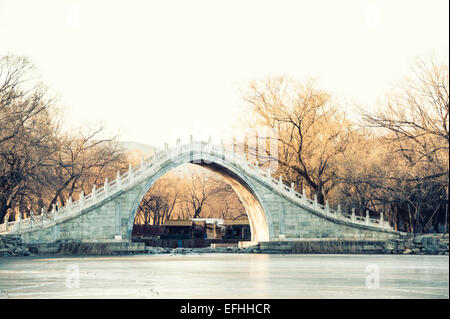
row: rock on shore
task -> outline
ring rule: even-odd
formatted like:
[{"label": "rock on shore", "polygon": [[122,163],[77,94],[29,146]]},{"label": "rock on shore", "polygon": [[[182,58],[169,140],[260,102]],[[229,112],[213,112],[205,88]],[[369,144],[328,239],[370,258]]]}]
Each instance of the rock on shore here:
[{"label": "rock on shore", "polygon": [[0,239],[0,257],[5,256],[26,256],[30,255],[30,253],[28,247],[23,246],[21,242],[20,237],[16,236],[1,236]]},{"label": "rock on shore", "polygon": [[260,251],[257,247],[248,247],[244,248],[236,247],[220,247],[212,248],[208,247],[202,248],[170,248],[156,247],[152,247],[146,246],[146,253],[151,254],[193,254],[216,253],[255,253]]},{"label": "rock on shore", "polygon": [[384,249],[384,253],[391,254],[402,254],[409,255],[407,254],[426,255],[449,255],[449,238],[447,234],[444,239],[442,235],[435,235],[427,234],[413,237],[408,239],[391,239],[385,242]]}]

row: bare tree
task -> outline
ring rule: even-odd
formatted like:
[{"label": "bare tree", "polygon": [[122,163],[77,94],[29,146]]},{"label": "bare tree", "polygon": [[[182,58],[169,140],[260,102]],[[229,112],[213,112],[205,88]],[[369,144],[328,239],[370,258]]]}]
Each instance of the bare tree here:
[{"label": "bare tree", "polygon": [[363,111],[363,117],[368,126],[381,130],[382,136],[378,141],[386,144],[386,152],[377,156],[392,160],[382,167],[369,178],[362,182],[370,184],[377,195],[379,203],[391,208],[391,214],[398,225],[398,219],[406,220],[408,231],[415,232],[420,231],[434,219],[436,225],[445,213],[442,203],[448,202],[449,160],[449,108],[448,65],[438,63],[432,59],[428,61],[420,60],[413,66],[413,78],[402,81],[388,97],[385,108],[373,114]]},{"label": "bare tree", "polygon": [[45,180],[43,172],[51,165],[49,159],[55,151],[55,132],[57,128],[51,119],[53,102],[48,96],[46,89],[36,78],[33,65],[24,57],[7,56],[0,58],[0,221],[2,221],[8,209],[12,208],[14,202],[29,209],[35,200],[31,194],[42,186]]},{"label": "bare tree", "polygon": [[[329,94],[314,87],[314,81],[309,81],[304,85],[296,83],[280,76],[262,82],[253,82],[244,94],[244,98],[255,114],[259,115],[259,121],[255,123],[256,126],[269,128],[273,133],[271,137],[261,137],[261,143],[258,147],[266,150],[266,157],[259,157],[265,160],[277,161],[279,168],[279,172],[288,182],[303,183],[317,195],[320,203],[324,203],[326,195],[335,185],[333,170],[347,146],[350,127],[350,123],[346,120],[345,115],[333,102]],[[278,144],[278,155],[274,157],[263,144],[266,143],[267,138]]]},{"label": "bare tree", "polygon": [[191,210],[192,214],[192,218],[202,217],[201,216],[204,207],[212,196],[222,193],[226,190],[227,186],[220,177],[218,177],[212,174],[199,174],[195,172],[191,173],[189,183],[185,194],[183,200]]},{"label": "bare tree", "polygon": [[448,65],[440,65],[432,59],[428,62],[420,59],[413,68],[414,78],[402,82],[389,97],[386,108],[374,114],[364,112],[364,118],[369,126],[384,129],[391,133],[384,137],[390,142],[394,142],[398,150],[411,165],[424,162],[428,165],[430,175],[445,177],[443,181],[448,183],[448,168],[449,164],[448,157],[450,137],[449,132],[449,82]]},{"label": "bare tree", "polygon": [[164,176],[155,183],[144,197],[138,209],[135,219],[135,224],[148,225],[162,225],[166,219],[170,219],[179,200],[179,190],[175,185],[177,178],[170,174],[165,176]]},{"label": "bare tree", "polygon": [[89,192],[94,184],[103,184],[105,177],[115,178],[116,170],[124,169],[126,166],[126,161],[125,154],[114,138],[97,138],[102,132],[102,128],[96,128],[78,132],[78,135],[66,135],[61,137],[57,152],[54,157],[53,173],[56,178],[53,195],[49,205],[55,204],[59,200],[60,204],[64,204],[68,197],[80,191]]},{"label": "bare tree", "polygon": [[207,204],[208,216],[213,217],[217,217],[225,219],[230,219],[242,215],[246,215],[245,209],[242,203],[236,193],[231,186],[223,182],[224,184],[222,191],[213,194]]},{"label": "bare tree", "polygon": [[23,213],[30,214],[45,206],[49,207],[58,200],[63,204],[68,197],[82,190],[89,191],[92,184],[102,180],[106,177],[115,177],[116,169],[123,169],[125,165],[124,154],[114,138],[98,138],[103,128],[92,129],[75,134],[61,134],[62,113],[55,108],[55,100],[49,97],[48,91],[40,81],[34,66],[24,57],[7,56],[0,58],[0,223],[8,210],[17,209]]}]

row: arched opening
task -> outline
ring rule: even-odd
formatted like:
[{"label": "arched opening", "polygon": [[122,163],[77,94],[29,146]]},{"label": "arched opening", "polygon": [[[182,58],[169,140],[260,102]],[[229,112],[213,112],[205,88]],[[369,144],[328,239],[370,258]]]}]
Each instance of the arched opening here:
[{"label": "arched opening", "polygon": [[147,184],[147,190],[135,210],[131,235],[134,240],[144,240],[152,246],[179,247],[186,245],[208,246],[212,243],[237,243],[241,241],[261,241],[268,240],[269,236],[267,219],[257,193],[252,188],[239,174],[215,162],[196,161],[186,164],[176,165],[156,178],[150,180]]}]

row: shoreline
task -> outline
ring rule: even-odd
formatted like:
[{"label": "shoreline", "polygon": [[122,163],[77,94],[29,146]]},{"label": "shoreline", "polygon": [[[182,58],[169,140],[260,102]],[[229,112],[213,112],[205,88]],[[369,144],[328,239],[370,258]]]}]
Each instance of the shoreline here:
[{"label": "shoreline", "polygon": [[327,239],[304,239],[300,241],[282,241],[260,242],[247,246],[224,246],[193,248],[184,247],[174,248],[151,246],[145,246],[144,242],[90,243],[63,243],[59,242],[31,244],[22,243],[19,237],[0,237],[0,257],[52,255],[59,256],[75,255],[82,256],[133,255],[138,254],[163,255],[172,254],[176,255],[221,253],[244,254],[328,254],[351,254],[366,255],[370,254],[385,255],[449,255],[449,240],[447,235],[444,239],[440,236],[429,234],[405,239],[373,240]]}]

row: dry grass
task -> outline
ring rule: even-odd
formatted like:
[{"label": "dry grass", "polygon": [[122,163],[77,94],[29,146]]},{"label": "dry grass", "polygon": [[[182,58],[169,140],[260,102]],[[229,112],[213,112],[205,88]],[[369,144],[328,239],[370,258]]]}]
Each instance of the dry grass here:
[{"label": "dry grass", "polygon": [[365,253],[364,244],[360,242],[346,241],[299,241],[294,244],[292,249],[292,253],[325,253],[329,254],[348,253]]},{"label": "dry grass", "polygon": [[71,254],[78,255],[111,255],[112,253],[109,248],[108,244],[102,243],[62,243],[60,249],[57,253],[69,255]]}]

